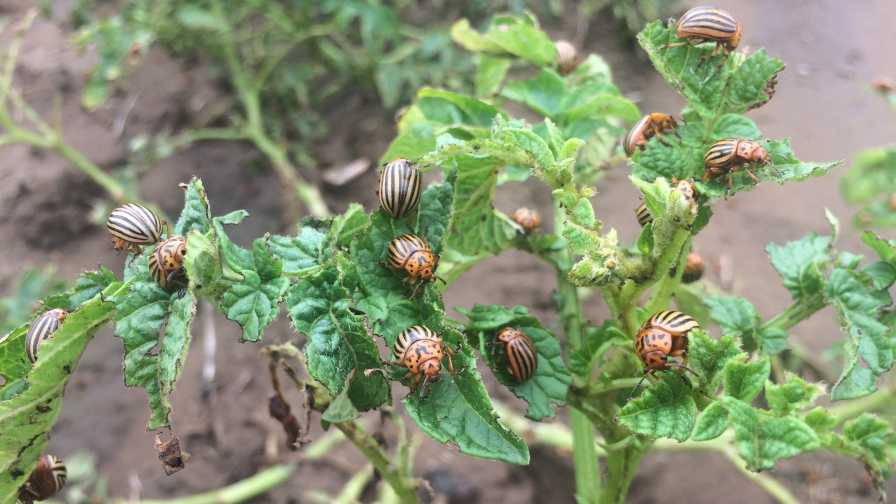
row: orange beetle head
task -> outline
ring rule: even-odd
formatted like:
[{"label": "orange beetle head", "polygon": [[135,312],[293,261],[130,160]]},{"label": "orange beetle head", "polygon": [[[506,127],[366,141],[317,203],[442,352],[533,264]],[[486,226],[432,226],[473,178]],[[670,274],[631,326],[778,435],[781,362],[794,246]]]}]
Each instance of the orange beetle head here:
[{"label": "orange beetle head", "polygon": [[420,372],[431,380],[437,378],[441,370],[441,363],[438,357],[431,357],[420,364],[419,368]]},{"label": "orange beetle head", "polygon": [[660,350],[652,350],[641,355],[642,360],[647,368],[650,370],[664,370],[668,369],[667,362],[667,354]]},{"label": "orange beetle head", "polygon": [[737,21],[737,27],[735,33],[729,38],[725,44],[728,50],[735,50],[738,46],[740,42],[742,35],[743,28],[741,23]]},{"label": "orange beetle head", "polygon": [[767,151],[757,142],[746,140],[738,141],[737,148],[737,156],[744,160],[763,164],[767,164],[769,161],[769,157]]},{"label": "orange beetle head", "polygon": [[56,308],[58,309],[53,309],[48,311],[47,313],[56,318],[61,322],[64,321],[68,314],[65,310]]}]

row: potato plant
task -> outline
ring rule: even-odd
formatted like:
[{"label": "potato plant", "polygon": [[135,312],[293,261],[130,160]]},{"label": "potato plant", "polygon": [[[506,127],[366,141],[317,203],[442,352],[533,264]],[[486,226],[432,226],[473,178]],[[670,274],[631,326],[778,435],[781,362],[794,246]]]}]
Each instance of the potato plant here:
[{"label": "potato plant", "polygon": [[[455,41],[476,55],[475,95],[423,87],[400,118],[397,134],[381,161],[405,158],[439,178],[423,191],[417,209],[397,220],[382,210],[351,205],[341,216],[303,221],[292,235],[262,235],[246,249],[232,242],[227,231],[247,216],[244,210],[216,216],[199,179],[184,185],[185,205],[170,234],[186,237],[185,289],[162,290],[147,266],[152,247],[128,257],[121,278],[109,268],[84,274],[70,291],[46,298],[43,309],[62,308],[70,312],[60,329],[41,345],[40,357],[33,366],[25,356],[26,323],[0,341],[0,503],[11,503],[36,463],[59,412],[64,386],[98,327],[112,323],[124,347],[124,383],[146,390],[150,412],[148,430],[171,428],[171,396],[185,361],[198,300],[206,300],[242,328],[242,341],[258,342],[282,309],[304,344],[267,349],[270,356],[304,362],[313,404],[325,426],[338,429],[366,455],[399,502],[417,502],[419,488],[403,439],[392,457],[357,421],[362,414],[401,401],[405,413],[425,434],[468,455],[516,464],[529,463],[529,447],[516,430],[555,417],[558,408],[567,407],[577,496],[582,503],[623,503],[641,458],[653,448],[719,450],[781,502],[796,502],[786,488],[762,473],[783,459],[823,449],[859,460],[879,489],[890,475],[895,436],[890,424],[872,413],[892,400],[891,385],[877,385],[894,363],[894,314],[889,290],[896,279],[896,243],[867,235],[870,259],[836,248],[839,222],[829,213],[830,233],[809,235],[766,247],[769,258],[794,302],[764,321],[749,300],[681,281],[693,237],[712,222],[712,204],[729,197],[746,198],[755,184],[744,170],[733,171],[730,187],[726,176],[704,181],[704,152],[720,139],[735,138],[760,142],[771,162],[754,170],[759,183],[789,183],[828,173],[837,163],[798,160],[786,139],[766,139],[746,112],[767,102],[784,63],[763,51],[716,54],[711,45],[665,47],[676,40],[674,27],[652,21],[637,38],[659,73],[688,101],[675,132],[653,137],[628,160],[631,182],[641,191],[652,221],[628,241],[599,220],[592,207],[600,166],[619,156],[618,141],[641,114],[613,85],[608,65],[595,54],[583,59],[573,71],[560,74],[554,44],[531,17],[496,16],[482,33],[462,19],[451,28]],[[448,312],[442,293],[475,264],[513,248],[533,254],[555,269],[558,328],[542,323],[524,307],[483,304]],[[841,375],[831,384],[815,383],[783,368],[783,355],[794,354],[788,334],[800,323],[828,305],[837,311],[843,334]],[[434,330],[454,352],[452,373],[444,362],[440,378],[415,393],[393,398],[389,382],[403,379],[407,370],[390,364],[378,342],[391,349],[401,332],[417,324]],[[690,331],[686,367],[655,372],[635,391],[646,371],[634,347],[639,328],[654,314],[672,308],[692,316],[701,326]],[[553,231],[527,233],[492,204],[498,185],[532,178],[549,187],[555,203]],[[437,281],[418,284],[387,265],[388,243],[407,232],[423,237],[438,256]],[[538,366],[529,380],[515,381],[494,336],[504,327],[518,328],[534,342]],[[490,373],[526,404],[525,420],[492,401],[483,383],[483,373]],[[594,325],[584,319],[580,287],[594,290],[610,310],[610,318]],[[690,179],[697,195],[681,187]],[[525,108],[525,119],[512,115]]]}]

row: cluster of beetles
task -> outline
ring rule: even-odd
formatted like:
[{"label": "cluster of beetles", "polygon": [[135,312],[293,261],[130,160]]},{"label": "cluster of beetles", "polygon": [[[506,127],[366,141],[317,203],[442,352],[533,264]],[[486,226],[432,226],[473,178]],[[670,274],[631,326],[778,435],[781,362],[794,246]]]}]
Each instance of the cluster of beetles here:
[{"label": "cluster of beetles", "polygon": [[[149,262],[150,273],[159,286],[167,290],[184,289],[188,283],[183,263],[186,252],[186,239],[182,236],[173,236],[163,239],[168,227],[154,212],[140,205],[126,204],[111,211],[106,224],[116,250],[140,254],[142,246],[154,246]],[[664,310],[649,317],[636,334],[635,350],[645,367],[645,377],[655,372],[674,368],[687,370],[688,333],[700,325],[691,316],[674,310]],[[400,332],[392,350],[395,361],[388,363],[408,370],[404,378],[413,393],[440,377],[443,359],[447,358],[449,371],[454,372],[452,357],[455,353],[434,330],[421,325],[414,325]],[[720,9],[700,6],[690,9],[677,21],[676,36],[683,41],[668,44],[664,47],[711,42],[716,44],[713,55],[720,51],[726,54],[738,47],[742,33],[742,25],[729,13]],[[401,218],[416,209],[421,197],[421,176],[416,166],[406,159],[397,159],[385,165],[381,173],[377,192],[381,208],[394,218]],[[730,190],[733,171],[743,168],[754,181],[759,182],[751,168],[770,163],[769,155],[758,141],[733,138],[715,142],[704,154],[704,181],[727,175]],[[388,245],[388,266],[406,275],[406,280],[418,285],[435,280],[439,258],[425,238],[412,234],[404,234],[394,238]],[[501,329],[494,336],[496,347],[502,350],[507,372],[518,383],[528,381],[537,370],[538,360],[534,342],[520,329],[508,326]],[[44,454],[26,483],[20,490],[19,499],[24,503],[47,499],[59,492],[66,481],[67,469],[60,458]],[[662,113],[650,113],[637,122],[623,139],[622,146],[628,156],[644,149],[651,137],[661,141],[664,134],[674,133],[678,123],[672,116]],[[29,361],[37,362],[39,346],[57,331],[68,315],[63,309],[52,309],[42,314],[32,323],[26,336],[26,350]],[[520,207],[511,216],[526,235],[536,232],[542,223],[537,211]],[[701,278],[705,265],[697,253],[687,255],[682,281],[691,282]],[[696,198],[696,189],[692,181],[673,181],[677,190],[690,199]],[[643,204],[634,211],[639,224],[646,227],[652,220],[649,210]],[[773,77],[765,88],[768,98],[772,96],[777,80]]]}]

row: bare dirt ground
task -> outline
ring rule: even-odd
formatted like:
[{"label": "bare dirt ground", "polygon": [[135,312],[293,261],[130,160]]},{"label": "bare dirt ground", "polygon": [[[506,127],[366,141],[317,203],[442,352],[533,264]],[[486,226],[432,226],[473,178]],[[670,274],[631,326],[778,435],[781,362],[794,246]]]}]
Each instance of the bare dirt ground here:
[{"label": "bare dirt ground", "polygon": [[[268,378],[257,346],[237,344],[238,330],[226,320],[217,317],[218,355],[215,400],[201,401],[201,322],[194,325],[195,342],[174,399],[174,425],[193,456],[187,470],[170,477],[163,476],[146,427],[145,394],[122,386],[120,341],[105,329],[88,348],[68,388],[61,418],[53,433],[49,450],[63,456],[85,449],[97,454],[112,495],[127,496],[138,479],[146,497],[185,495],[214,488],[248,476],[270,461],[281,432],[267,417]],[[896,119],[866,83],[878,75],[895,75],[896,38],[890,23],[896,16],[896,5],[884,0],[863,2],[861,7],[839,1],[727,1],[716,2],[735,13],[745,25],[744,46],[764,47],[788,63],[773,101],[751,115],[769,137],[790,137],[798,155],[805,159],[852,159],[858,150],[891,142],[896,136]],[[128,87],[96,113],[85,113],[77,103],[81,84],[94,59],[72,49],[70,27],[60,13],[54,20],[39,20],[25,38],[18,78],[19,87],[46,117],[56,96],[61,96],[66,139],[100,165],[112,168],[124,162],[128,138],[179,126],[219,92],[200,67],[184,68],[158,52],[133,76]],[[117,270],[124,260],[113,253],[102,230],[90,224],[86,212],[101,192],[62,161],[27,148],[0,148],[0,258],[0,285],[7,285],[24,269],[54,262],[65,280],[100,263]],[[830,208],[845,223],[840,245],[853,251],[864,251],[848,221],[851,213],[838,194],[840,168],[833,176],[784,187],[767,184],[715,206],[713,222],[695,241],[710,265],[708,278],[717,282],[720,261],[733,265],[733,293],[750,298],[766,318],[790,300],[765,258],[764,244],[795,239],[810,231],[828,232],[823,208]],[[140,181],[143,195],[174,215],[182,203],[177,184],[195,174],[204,179],[216,214],[244,207],[253,214],[235,233],[243,242],[266,231],[280,231],[277,181],[249,146],[233,143],[202,143],[164,161]],[[534,447],[532,466],[521,468],[463,457],[456,450],[425,440],[418,461],[418,474],[447,469],[478,496],[465,502],[572,502],[569,456]],[[630,502],[647,503],[680,500],[697,503],[760,503],[772,500],[719,456],[661,453],[648,456],[633,485]],[[551,300],[552,272],[523,253],[511,252],[477,266],[447,292],[447,306],[470,306],[477,302],[527,305],[548,324],[556,323]],[[874,502],[876,498],[858,464],[824,455],[790,460],[771,472],[806,502]],[[641,110],[677,113],[683,103],[629,44],[622,42],[612,22],[598,20],[590,28],[585,46],[607,58],[623,91],[641,99]],[[356,114],[357,120],[341,120],[318,155],[325,165],[341,165],[361,156],[376,160],[391,138],[392,116],[370,103],[351,101],[331,114]],[[302,465],[291,482],[258,502],[305,502],[304,491],[319,490],[335,493],[362,461],[352,448],[342,447],[322,461]],[[637,228],[632,212],[638,201],[624,166],[614,166],[601,183],[594,205],[605,226],[618,228],[624,240],[635,239]],[[794,337],[819,352],[840,336],[832,314],[823,312],[794,330]],[[497,207],[508,212],[521,205],[537,206],[550,222],[549,196],[543,186],[530,184],[500,191]],[[326,190],[332,206],[338,209],[355,200],[373,208],[374,175],[369,173],[345,187]],[[297,338],[282,319],[265,335],[269,343]],[[20,15],[29,1],[0,1],[0,15]],[[607,314],[602,302],[589,302],[586,316],[598,322]],[[280,447],[277,459],[296,460]],[[493,387],[497,395],[513,405],[515,400]],[[559,26],[553,32],[569,37],[570,29]],[[134,103],[122,129],[120,117]]]}]

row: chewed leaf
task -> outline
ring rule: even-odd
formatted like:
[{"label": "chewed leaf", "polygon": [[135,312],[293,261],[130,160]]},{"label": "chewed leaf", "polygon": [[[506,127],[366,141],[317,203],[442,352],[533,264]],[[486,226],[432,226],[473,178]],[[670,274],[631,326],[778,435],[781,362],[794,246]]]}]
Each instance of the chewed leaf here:
[{"label": "chewed leaf", "polygon": [[348,386],[348,396],[355,408],[362,411],[377,407],[389,400],[389,388],[381,373],[365,374],[366,370],[382,367],[376,345],[366,330],[362,319],[351,312],[351,293],[342,286],[339,271],[333,267],[292,286],[289,291],[287,302],[290,317],[295,328],[307,336],[308,342],[305,349],[308,372],[328,389],[334,397],[343,392],[343,387]]},{"label": "chewed leaf", "polygon": [[[470,319],[467,332],[475,334],[479,342],[482,355],[500,382],[509,388],[515,395],[528,403],[527,416],[535,420],[540,420],[554,415],[553,405],[565,405],[568,388],[572,380],[563,360],[560,344],[556,337],[545,328],[521,306],[512,309],[494,305],[476,305],[473,309],[464,312]],[[503,327],[512,327],[521,331],[533,341],[537,356],[537,362],[534,374],[524,382],[520,383],[514,379],[507,369],[508,365],[507,358],[503,345],[496,341],[496,335]]]},{"label": "chewed leaf", "polygon": [[206,193],[203,185],[200,179],[194,177],[185,187],[185,198],[184,207],[174,229],[174,234],[184,236],[194,230],[204,233],[211,229],[211,217],[209,205]]},{"label": "chewed leaf", "polygon": [[682,377],[678,376],[672,371],[663,374],[660,382],[644,391],[640,396],[628,402],[618,415],[619,421],[632,431],[655,438],[660,437],[672,438],[683,442],[689,438],[697,417],[697,407],[692,395],[692,390]]},{"label": "chewed leaf", "polygon": [[819,439],[815,431],[803,421],[795,417],[777,417],[756,409],[744,402],[727,396],[721,401],[729,413],[729,419],[735,430],[735,439],[738,450],[750,470],[757,471],[772,468],[776,461],[814,449],[819,446]]},{"label": "chewed leaf", "polygon": [[[26,370],[28,387],[12,397],[0,401],[0,470],[0,503],[14,503],[19,490],[36,465],[39,457],[47,445],[47,435],[59,415],[64,389],[86,346],[99,326],[111,319],[115,307],[104,299],[116,297],[127,288],[117,281],[69,315],[52,337],[42,343],[38,360]],[[0,342],[0,349],[10,343]],[[9,341],[17,344],[19,340]]]},{"label": "chewed leaf", "polygon": [[403,402],[409,415],[424,432],[438,442],[454,444],[465,454],[482,458],[501,460],[513,464],[524,465],[529,463],[529,449],[521,439],[498,420],[487,392],[475,365],[475,360],[467,355],[465,351],[460,351],[453,360],[458,373],[454,375],[446,375],[431,385],[426,395],[410,394]]}]

